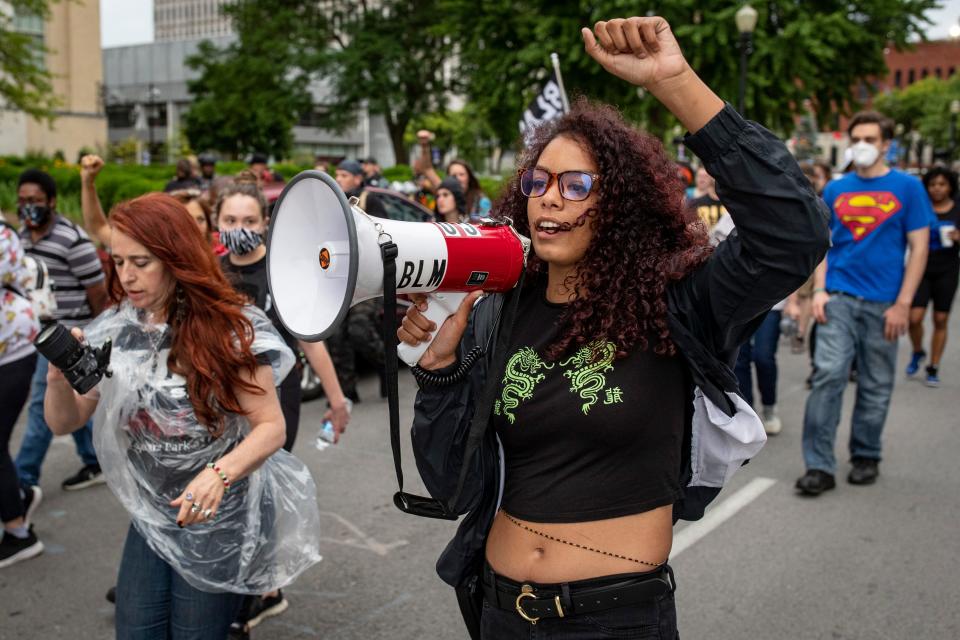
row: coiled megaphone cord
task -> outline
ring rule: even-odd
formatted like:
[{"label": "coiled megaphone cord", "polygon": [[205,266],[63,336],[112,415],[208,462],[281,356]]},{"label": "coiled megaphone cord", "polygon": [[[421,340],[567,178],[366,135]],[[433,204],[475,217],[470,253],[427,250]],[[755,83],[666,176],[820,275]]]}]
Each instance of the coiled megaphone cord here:
[{"label": "coiled megaphone cord", "polygon": [[442,375],[435,372],[423,369],[418,365],[414,365],[411,370],[420,387],[439,387],[448,386],[462,382],[472,368],[483,354],[482,348],[479,345],[474,347],[463,358],[455,370],[451,373]]}]

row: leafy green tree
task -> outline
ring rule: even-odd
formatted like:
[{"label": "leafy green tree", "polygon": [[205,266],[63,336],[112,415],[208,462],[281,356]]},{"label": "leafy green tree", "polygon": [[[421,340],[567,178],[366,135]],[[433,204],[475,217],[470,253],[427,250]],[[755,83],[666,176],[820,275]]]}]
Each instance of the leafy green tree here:
[{"label": "leafy green tree", "polygon": [[874,107],[903,126],[906,132],[918,131],[926,142],[933,144],[935,149],[948,150],[957,140],[950,140],[951,130],[955,137],[960,133],[955,129],[957,122],[950,122],[954,117],[950,111],[951,101],[960,100],[960,77],[956,75],[947,80],[929,77],[901,89],[877,96],[874,102]]},{"label": "leafy green tree", "polygon": [[[285,156],[291,145],[291,127],[309,111],[314,121],[326,128],[340,132],[354,125],[361,108],[384,116],[398,163],[408,161],[404,133],[413,115],[442,110],[450,86],[443,68],[451,53],[451,40],[436,28],[440,17],[436,0],[326,0],[322,2],[302,2],[298,0],[237,0],[223,8],[232,20],[240,40],[220,51],[207,43],[190,63],[202,76],[188,86],[197,100],[185,120],[192,147],[200,149],[209,147],[237,153],[255,147]],[[313,105],[308,89],[311,81],[321,80],[327,90],[323,105]]]},{"label": "leafy green tree", "polygon": [[287,156],[292,146],[292,126],[313,107],[308,88],[309,76],[297,67],[298,53],[295,40],[287,37],[301,28],[301,20],[312,16],[312,9],[295,2],[274,0],[261,2],[241,1],[224,6],[224,10],[231,19],[238,39],[221,50],[208,41],[200,44],[197,54],[188,59],[188,65],[201,74],[187,85],[195,100],[184,118],[184,127],[192,147],[196,149],[216,149],[237,156],[250,151],[261,151],[279,157]]},{"label": "leafy green tree", "polygon": [[416,132],[421,129],[427,129],[434,133],[436,138],[433,144],[445,150],[455,148],[458,156],[471,164],[475,169],[482,170],[485,161],[490,155],[490,141],[495,139],[493,131],[472,103],[468,103],[460,110],[422,114],[413,118],[408,125],[404,140],[408,147],[416,143]]},{"label": "leafy green tree", "polygon": [[42,24],[50,15],[49,0],[6,0],[7,8],[0,9],[0,109],[21,111],[38,120],[53,121],[54,109],[62,103],[54,93],[50,73],[45,66],[45,57],[49,50],[30,33],[23,33],[19,29],[24,21],[34,20]]},{"label": "leafy green tree", "polygon": [[332,91],[321,122],[332,129],[341,130],[355,122],[357,110],[365,105],[370,114],[380,114],[385,118],[397,163],[408,163],[408,143],[404,136],[411,119],[420,114],[441,111],[445,105],[447,91],[456,84],[446,77],[444,66],[451,59],[452,43],[447,34],[437,26],[441,23],[440,4],[437,0],[328,0],[322,3],[313,3],[317,8],[316,19],[302,23],[300,42],[303,55],[300,64],[326,81]]},{"label": "leafy green tree", "polygon": [[[635,4],[613,0],[533,0],[522,3],[505,0],[486,0],[480,7],[471,0],[441,0],[444,28],[457,43],[467,99],[485,116],[501,142],[509,145],[518,138],[517,119],[549,74],[551,50],[559,54],[568,94],[581,94],[618,105],[626,116],[663,136],[676,122],[654,99],[610,77],[584,53],[579,29],[599,20],[625,16],[637,11]],[[925,12],[937,6],[937,0],[811,0],[807,2],[773,0],[755,4],[759,17],[750,58],[745,107],[748,116],[778,130],[791,130],[805,98],[810,98],[821,121],[826,114],[849,110],[857,104],[854,88],[871,77],[885,75],[884,47],[903,48],[911,38],[920,35],[926,21]],[[738,37],[734,17],[741,4],[724,0],[675,0],[647,3],[648,15],[661,15],[669,21],[692,67],[726,100],[736,103],[739,68]]]}]

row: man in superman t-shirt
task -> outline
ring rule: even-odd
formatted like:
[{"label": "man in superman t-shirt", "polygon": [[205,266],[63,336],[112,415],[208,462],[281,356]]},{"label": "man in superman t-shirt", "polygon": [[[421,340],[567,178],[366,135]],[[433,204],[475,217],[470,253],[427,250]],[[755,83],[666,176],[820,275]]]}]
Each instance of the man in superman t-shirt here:
[{"label": "man in superman t-shirt", "polygon": [[919,180],[887,166],[884,160],[893,132],[892,122],[876,112],[862,112],[853,117],[848,128],[855,171],[827,185],[823,196],[831,211],[832,248],[816,271],[812,313],[818,321],[814,377],[804,416],[803,449],[806,472],[797,482],[797,489],[810,496],[835,487],[836,463],[834,445],[842,404],[842,398],[852,361],[856,356],[859,374],[849,447],[852,467],[847,480],[852,484],[871,484],[876,481],[881,452],[881,437],[894,384],[898,338],[907,330],[910,305],[925,268],[928,249],[929,227],[934,216],[927,194]]}]

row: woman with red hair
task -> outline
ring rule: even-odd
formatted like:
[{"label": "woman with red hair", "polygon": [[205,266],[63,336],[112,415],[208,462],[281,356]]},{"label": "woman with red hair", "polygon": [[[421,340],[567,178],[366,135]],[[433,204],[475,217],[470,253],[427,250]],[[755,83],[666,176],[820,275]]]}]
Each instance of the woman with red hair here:
[{"label": "woman with red hair", "polygon": [[121,562],[116,597],[117,638],[225,638],[244,594],[258,594],[285,586],[318,559],[316,488],[305,465],[283,450],[285,427],[275,389],[295,360],[262,311],[246,304],[225,279],[203,235],[183,205],[166,194],[150,194],[116,206],[111,215],[110,295],[115,304],[86,328],[86,339],[95,345],[112,339],[111,377],[105,377],[91,393],[79,396],[55,367],[50,369],[45,407],[46,417],[55,433],[69,433],[97,411],[95,442],[107,482],[132,519]]},{"label": "woman with red hair", "polygon": [[582,31],[586,52],[612,74],[646,89],[691,132],[684,141],[716,178],[718,192],[739,232],[711,251],[702,225],[684,222],[683,183],[660,141],[629,126],[614,108],[581,100],[566,115],[539,128],[519,161],[518,171],[495,211],[533,241],[524,283],[507,296],[467,297],[457,313],[438,327],[423,315],[424,300],[409,309],[397,337],[412,346],[433,339],[414,371],[421,386],[415,407],[412,441],[421,477],[436,502],[409,499],[400,503],[408,512],[449,517],[469,513],[436,565],[440,576],[455,588],[472,637],[504,639],[538,636],[570,639],[608,637],[676,638],[675,583],[669,561],[676,518],[695,519],[744,460],[757,453],[765,440],[762,422],[740,395],[730,363],[770,308],[807,279],[828,248],[829,233],[823,208],[782,142],[758,125],[746,121],[704,84],[687,63],[666,21],[655,16],[604,21]]}]

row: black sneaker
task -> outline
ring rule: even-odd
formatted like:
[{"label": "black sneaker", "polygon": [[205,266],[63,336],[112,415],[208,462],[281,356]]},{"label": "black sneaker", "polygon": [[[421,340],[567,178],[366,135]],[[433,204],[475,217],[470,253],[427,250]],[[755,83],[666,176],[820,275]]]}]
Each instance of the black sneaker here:
[{"label": "black sneaker", "polygon": [[40,486],[32,486],[22,487],[23,495],[22,501],[25,509],[24,521],[24,525],[30,527],[32,516],[34,515],[42,500],[43,495]]},{"label": "black sneaker", "polygon": [[44,545],[33,532],[32,525],[28,530],[28,536],[25,538],[18,538],[9,532],[4,531],[2,539],[0,542],[0,568],[5,568],[18,562],[24,560],[37,556],[44,550]]},{"label": "black sneaker", "polygon": [[795,487],[805,495],[812,496],[817,496],[824,492],[835,488],[835,480],[834,476],[821,470],[809,470],[800,478],[796,482]]},{"label": "black sneaker", "polygon": [[853,467],[848,476],[848,483],[856,485],[867,485],[875,483],[879,474],[878,465],[878,461],[874,459],[858,458],[852,459]]},{"label": "black sneaker", "polygon": [[116,586],[113,586],[108,589],[105,596],[107,601],[112,604],[116,604]]},{"label": "black sneaker", "polygon": [[100,465],[98,464],[86,465],[78,472],[74,475],[65,479],[62,483],[63,490],[70,491],[83,489],[97,484],[101,484],[105,482]]},{"label": "black sneaker", "polygon": [[249,628],[255,627],[266,618],[276,616],[284,612],[289,607],[289,603],[284,597],[282,591],[278,590],[277,596],[255,598],[248,613],[247,624]]},{"label": "black sneaker", "polygon": [[239,622],[233,622],[229,629],[228,636],[228,640],[250,640],[249,627],[243,623]]}]

